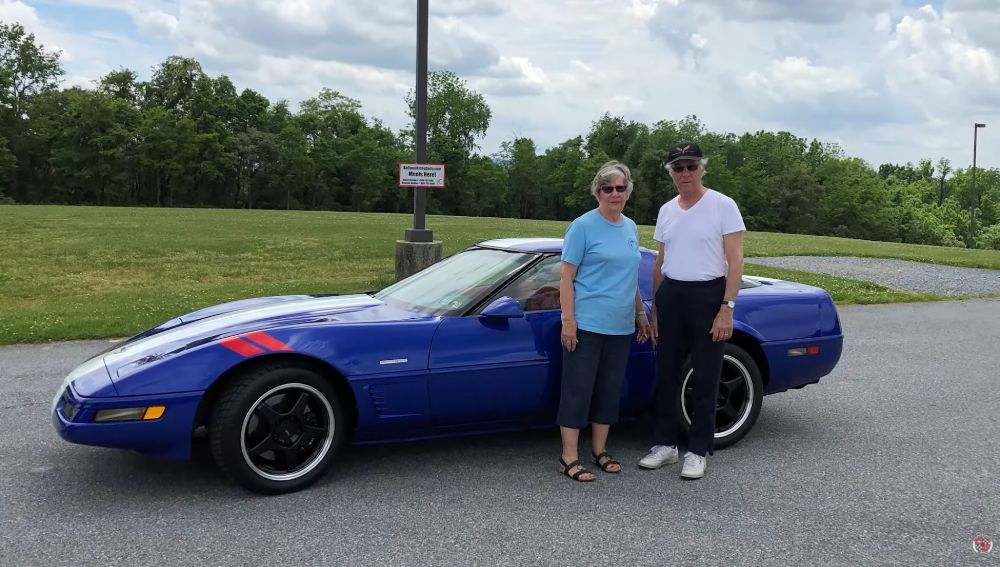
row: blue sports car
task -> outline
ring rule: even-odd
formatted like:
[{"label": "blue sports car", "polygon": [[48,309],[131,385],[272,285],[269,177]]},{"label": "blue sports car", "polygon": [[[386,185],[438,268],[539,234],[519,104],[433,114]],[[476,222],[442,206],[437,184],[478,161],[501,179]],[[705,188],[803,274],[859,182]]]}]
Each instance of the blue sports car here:
[{"label": "blue sports car", "polygon": [[[245,488],[267,494],[299,490],[318,479],[347,444],[389,442],[474,433],[553,426],[558,402],[561,359],[558,285],[561,239],[504,239],[484,242],[450,257],[377,293],[321,296],[291,295],[237,301],[195,311],[143,332],[86,361],[68,375],[52,401],[53,426],[63,438],[74,443],[127,449],[162,458],[189,458],[194,436],[206,437],[215,462]],[[737,300],[734,336],[728,341],[717,404],[716,447],[732,445],[752,429],[761,408],[762,396],[815,383],[834,368],[842,351],[842,332],[834,304],[824,290],[779,280],[746,277]],[[638,416],[650,406],[655,383],[653,346],[634,342],[621,397],[622,418]],[[653,252],[643,249],[639,276],[642,298],[650,308]],[[676,401],[689,419],[687,394]]]}]

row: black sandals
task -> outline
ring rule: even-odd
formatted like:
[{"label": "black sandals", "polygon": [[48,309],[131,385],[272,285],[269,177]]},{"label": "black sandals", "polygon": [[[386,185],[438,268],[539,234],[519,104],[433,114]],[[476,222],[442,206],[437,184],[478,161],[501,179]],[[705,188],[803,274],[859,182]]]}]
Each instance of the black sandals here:
[{"label": "black sandals", "polygon": [[[605,451],[599,454],[592,454],[594,458],[594,462],[606,473],[616,474],[621,472],[621,464],[610,456],[607,451]],[[609,467],[614,465],[618,465],[618,470],[609,470]]]},{"label": "black sandals", "polygon": [[[563,468],[562,473],[576,481],[583,482],[590,482],[596,480],[596,478],[590,471],[583,467],[579,459],[575,460],[567,464],[560,456],[559,463]],[[571,474],[570,472],[574,467],[579,467],[579,470],[575,473]],[[590,474],[590,478],[581,478],[581,475]]]}]

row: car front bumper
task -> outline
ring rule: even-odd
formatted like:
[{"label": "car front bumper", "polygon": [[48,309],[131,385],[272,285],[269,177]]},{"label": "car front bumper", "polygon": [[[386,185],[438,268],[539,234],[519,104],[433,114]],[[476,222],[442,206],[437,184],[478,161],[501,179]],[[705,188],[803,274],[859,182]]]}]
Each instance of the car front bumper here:
[{"label": "car front bumper", "polygon": [[[105,397],[101,398],[81,396],[75,391],[72,384],[67,384],[56,398],[52,411],[53,427],[62,438],[73,443],[131,450],[155,457],[169,459],[186,459],[190,457],[194,420],[203,392],[194,392],[138,397]],[[166,408],[162,416],[157,419],[103,422],[93,421],[99,410],[142,407],[162,406]]]}]

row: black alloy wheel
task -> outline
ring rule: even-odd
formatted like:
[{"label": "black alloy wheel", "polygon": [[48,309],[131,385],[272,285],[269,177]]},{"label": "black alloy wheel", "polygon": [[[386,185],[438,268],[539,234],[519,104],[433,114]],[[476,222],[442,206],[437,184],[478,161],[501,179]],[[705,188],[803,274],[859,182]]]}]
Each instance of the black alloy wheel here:
[{"label": "black alloy wheel", "polygon": [[335,390],[326,378],[310,369],[275,365],[259,367],[236,381],[220,396],[210,421],[209,434],[213,456],[221,468],[250,490],[270,494],[291,492],[306,487],[320,477],[330,465],[346,438],[346,424],[341,404]]}]

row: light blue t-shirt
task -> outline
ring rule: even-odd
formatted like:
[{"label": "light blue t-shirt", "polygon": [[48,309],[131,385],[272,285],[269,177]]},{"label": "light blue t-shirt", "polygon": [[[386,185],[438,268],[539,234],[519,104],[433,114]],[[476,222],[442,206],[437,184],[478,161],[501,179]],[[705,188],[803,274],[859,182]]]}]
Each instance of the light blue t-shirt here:
[{"label": "light blue t-shirt", "polygon": [[595,209],[576,218],[566,230],[561,259],[578,267],[574,281],[574,309],[578,329],[609,335],[626,335],[635,332],[635,299],[638,282],[638,269],[641,256],[639,249],[637,229],[635,223],[623,215],[618,225],[607,221]]}]

